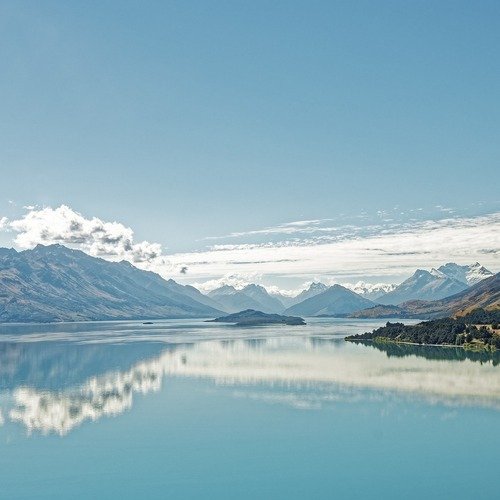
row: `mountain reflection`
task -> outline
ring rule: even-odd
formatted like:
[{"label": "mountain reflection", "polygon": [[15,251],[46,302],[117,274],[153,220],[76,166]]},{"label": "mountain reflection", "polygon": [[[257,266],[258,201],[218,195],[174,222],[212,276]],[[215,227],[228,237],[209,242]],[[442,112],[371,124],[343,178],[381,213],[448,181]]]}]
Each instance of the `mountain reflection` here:
[{"label": "mountain reflection", "polygon": [[[206,341],[190,345],[182,344],[167,347],[163,344],[150,345],[146,350],[154,351],[142,359],[133,361],[133,356],[117,348],[93,346],[76,366],[79,376],[86,375],[80,384],[68,386],[61,375],[70,366],[60,357],[66,353],[73,362],[79,349],[86,353],[84,346],[74,346],[75,352],[63,349],[59,346],[26,344],[17,352],[14,345],[0,351],[0,364],[3,368],[2,385],[10,395],[11,407],[3,410],[3,420],[20,423],[30,432],[65,434],[86,421],[95,421],[105,416],[115,416],[132,408],[134,396],[160,390],[164,381],[171,377],[185,377],[205,379],[220,385],[235,386],[234,396],[287,404],[299,408],[315,408],[326,402],[391,393],[422,397],[436,403],[457,405],[481,405],[500,409],[500,370],[491,362],[478,363],[466,356],[458,363],[446,349],[434,351],[426,357],[413,350],[377,350],[369,346],[349,344],[343,341],[314,338],[273,338],[256,340]],[[129,365],[117,368],[116,356]],[[99,358],[89,356],[95,349],[102,352]],[[33,382],[43,374],[44,384],[38,385]],[[17,369],[19,359],[24,359],[23,370]],[[29,373],[30,365],[35,373]],[[30,348],[32,359],[29,364]]]}]

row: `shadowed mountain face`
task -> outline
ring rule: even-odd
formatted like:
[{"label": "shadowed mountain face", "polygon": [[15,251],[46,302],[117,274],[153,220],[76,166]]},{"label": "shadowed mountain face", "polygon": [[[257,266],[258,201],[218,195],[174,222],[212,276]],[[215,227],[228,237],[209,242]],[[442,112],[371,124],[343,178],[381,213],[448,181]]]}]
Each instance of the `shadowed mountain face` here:
[{"label": "shadowed mountain face", "polygon": [[292,315],[309,316],[331,315],[331,316],[347,314],[363,309],[374,306],[374,302],[364,298],[352,291],[340,285],[334,285],[325,291],[307,299],[287,309],[284,313]]},{"label": "shadowed mountain face", "polygon": [[21,252],[4,249],[0,252],[0,322],[39,322],[174,317],[203,317],[219,315],[221,311],[211,305],[210,300],[192,287],[184,287],[171,280],[167,281],[154,273],[140,270],[125,261],[115,263],[92,257],[80,251],[72,250],[60,245],[38,246],[33,249]]},{"label": "shadowed mountain face", "polygon": [[219,304],[224,311],[231,313],[249,309],[259,310],[266,313],[279,313],[284,310],[284,306],[276,297],[272,297],[262,286],[251,284],[240,290],[238,290],[231,286],[226,285],[210,292],[208,296]]}]

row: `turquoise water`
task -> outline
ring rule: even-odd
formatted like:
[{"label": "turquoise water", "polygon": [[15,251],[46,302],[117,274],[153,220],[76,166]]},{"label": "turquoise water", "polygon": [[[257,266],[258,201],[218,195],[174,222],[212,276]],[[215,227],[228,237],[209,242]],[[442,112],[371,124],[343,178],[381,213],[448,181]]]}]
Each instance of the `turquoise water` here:
[{"label": "turquoise water", "polygon": [[323,319],[310,321],[306,327],[280,327],[242,328],[192,321],[165,321],[146,326],[139,322],[119,322],[43,325],[0,326],[0,498],[399,498],[499,498],[500,482],[497,467],[500,457],[500,360],[456,349],[397,346],[377,347],[344,342],[343,336],[377,327],[383,322]]}]

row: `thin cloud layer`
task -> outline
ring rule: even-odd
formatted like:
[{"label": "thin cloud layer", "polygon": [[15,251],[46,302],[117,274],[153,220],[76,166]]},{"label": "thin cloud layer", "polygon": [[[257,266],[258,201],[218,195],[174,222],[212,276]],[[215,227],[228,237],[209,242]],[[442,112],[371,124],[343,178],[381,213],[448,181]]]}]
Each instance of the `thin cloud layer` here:
[{"label": "thin cloud layer", "polygon": [[170,255],[169,259],[174,263],[182,263],[189,266],[191,275],[208,278],[233,274],[237,268],[238,274],[259,273],[265,276],[289,276],[305,278],[322,277],[326,280],[332,276],[340,280],[410,275],[417,267],[427,268],[451,261],[464,264],[478,261],[495,272],[498,268],[500,245],[500,212],[483,216],[466,218],[450,218],[387,226],[369,227],[352,234],[341,233],[333,237],[306,238],[274,242],[215,245],[204,251]]}]

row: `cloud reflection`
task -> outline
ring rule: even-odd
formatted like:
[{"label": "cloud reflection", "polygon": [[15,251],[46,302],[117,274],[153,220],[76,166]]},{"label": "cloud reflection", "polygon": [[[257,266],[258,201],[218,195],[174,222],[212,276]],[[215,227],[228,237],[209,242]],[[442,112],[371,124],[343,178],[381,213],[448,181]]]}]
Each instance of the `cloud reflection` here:
[{"label": "cloud reflection", "polygon": [[64,435],[85,421],[95,421],[102,417],[118,415],[132,407],[134,393],[146,394],[160,389],[165,376],[206,379],[220,385],[235,386],[234,396],[284,404],[303,409],[315,409],[326,403],[358,400],[388,393],[422,397],[433,403],[456,405],[477,405],[500,409],[500,370],[491,363],[479,363],[466,359],[460,362],[448,360],[428,359],[416,356],[388,357],[384,353],[366,346],[347,344],[343,342],[317,342],[312,339],[276,338],[252,342],[243,340],[219,342],[209,341],[166,351],[154,358],[135,364],[128,371],[110,373],[91,378],[79,387],[60,391],[41,391],[33,388],[19,387],[13,391],[14,407],[9,413],[10,420],[23,424],[29,432],[36,431]]},{"label": "cloud reflection", "polygon": [[64,435],[87,420],[95,421],[104,416],[113,416],[124,412],[132,407],[134,393],[146,394],[160,389],[165,366],[168,364],[169,352],[159,358],[141,362],[128,371],[122,372],[114,372],[98,377],[93,377],[81,386],[77,388],[59,392],[53,391],[43,391],[26,387],[21,387],[13,391],[15,406],[9,414],[11,421],[22,423],[30,433],[36,429],[44,434],[53,433]]}]

